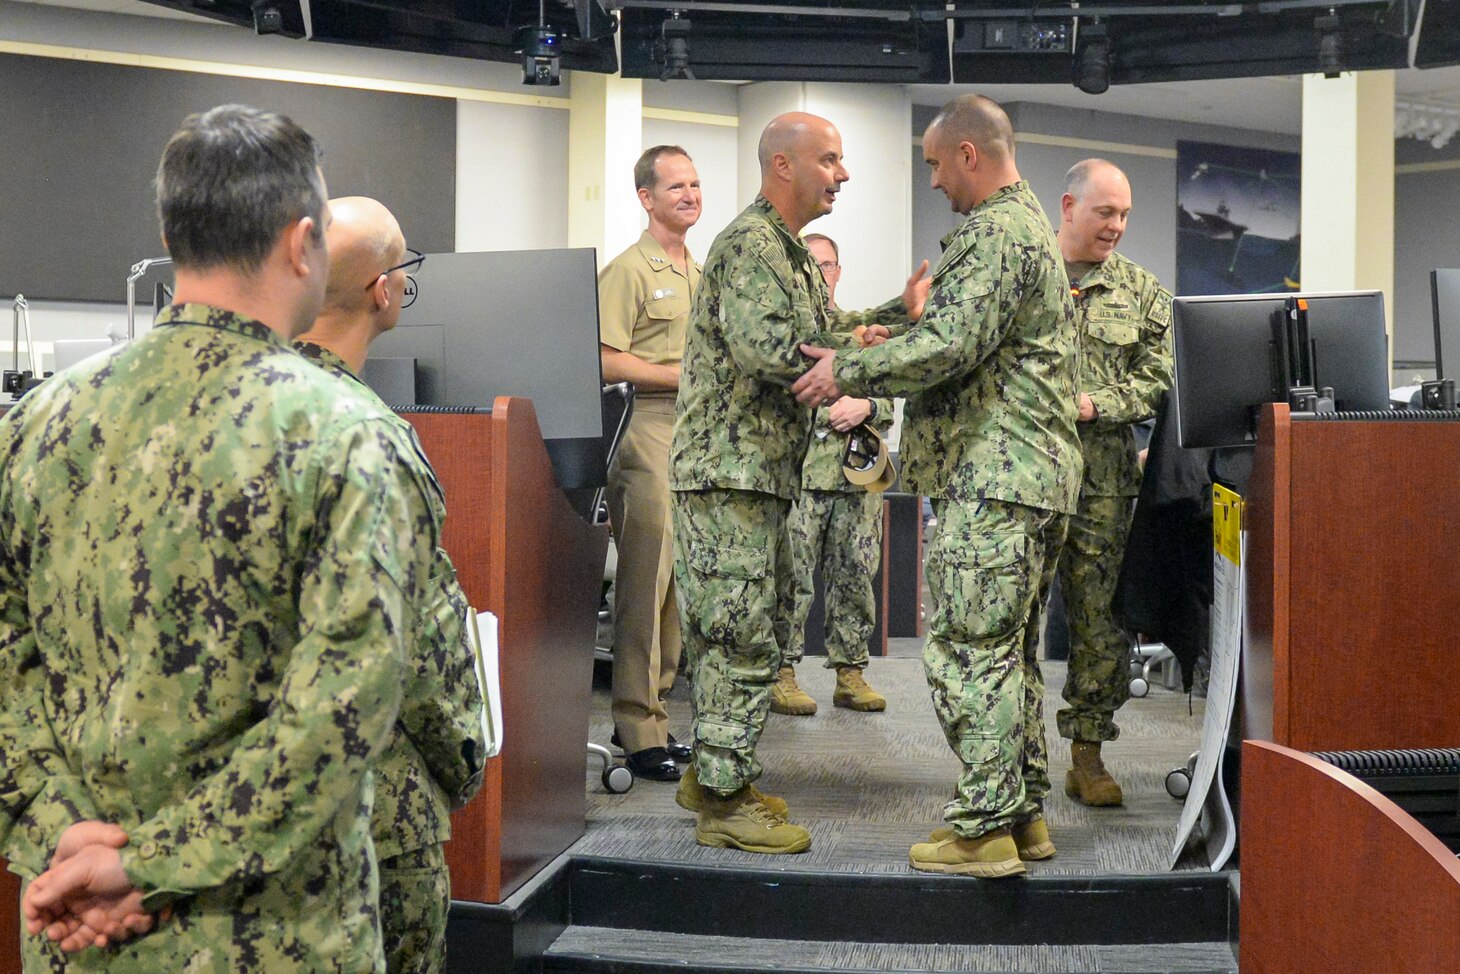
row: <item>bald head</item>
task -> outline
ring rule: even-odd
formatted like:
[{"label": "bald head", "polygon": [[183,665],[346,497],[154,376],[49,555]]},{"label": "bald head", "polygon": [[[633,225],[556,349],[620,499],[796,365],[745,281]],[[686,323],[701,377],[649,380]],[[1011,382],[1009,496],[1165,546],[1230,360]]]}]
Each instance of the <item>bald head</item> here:
[{"label": "bald head", "polygon": [[809,142],[823,138],[829,133],[836,133],[835,126],[826,119],[804,112],[789,112],[776,117],[765,127],[758,145],[758,158],[763,177],[771,170],[776,155],[793,156]]},{"label": "bald head", "polygon": [[1129,183],[1125,173],[1118,167],[1106,160],[1095,158],[1079,161],[1068,170],[1065,179],[1065,191],[1077,201],[1085,198],[1092,188],[1104,188],[1112,184],[1123,184],[1127,195],[1129,194]]},{"label": "bald head", "polygon": [[401,260],[404,252],[404,239],[397,220],[383,204],[367,197],[347,197],[331,200],[330,205],[332,221],[326,232],[330,261],[330,273],[324,311],[329,312],[355,312],[367,309],[372,303],[371,286],[385,270]]},{"label": "bald head", "polygon": [[974,93],[955,98],[944,106],[928,127],[925,140],[931,136],[941,139],[945,145],[954,146],[967,142],[993,162],[1013,162],[1015,151],[1015,138],[1011,122],[1002,108],[989,98]]}]

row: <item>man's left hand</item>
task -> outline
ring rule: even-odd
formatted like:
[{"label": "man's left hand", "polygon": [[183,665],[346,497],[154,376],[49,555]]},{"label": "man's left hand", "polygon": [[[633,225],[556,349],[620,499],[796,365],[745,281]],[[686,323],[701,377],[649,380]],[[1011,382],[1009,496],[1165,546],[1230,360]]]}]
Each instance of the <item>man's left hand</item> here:
[{"label": "man's left hand", "polygon": [[832,405],[829,411],[829,423],[837,432],[847,432],[866,421],[872,412],[872,405],[869,399],[860,399],[844,395]]},{"label": "man's left hand", "polygon": [[1080,393],[1078,422],[1090,422],[1097,418],[1098,414],[1098,410],[1089,395],[1085,393]]},{"label": "man's left hand", "polygon": [[908,317],[915,321],[921,318],[924,309],[924,305],[930,289],[931,279],[927,274],[929,262],[925,259],[908,279],[902,298]]},{"label": "man's left hand", "polygon": [[834,364],[835,350],[805,344],[801,344],[800,351],[809,358],[816,360],[811,369],[792,384],[791,389],[799,402],[815,407],[833,402],[841,397],[841,392],[834,379]]}]

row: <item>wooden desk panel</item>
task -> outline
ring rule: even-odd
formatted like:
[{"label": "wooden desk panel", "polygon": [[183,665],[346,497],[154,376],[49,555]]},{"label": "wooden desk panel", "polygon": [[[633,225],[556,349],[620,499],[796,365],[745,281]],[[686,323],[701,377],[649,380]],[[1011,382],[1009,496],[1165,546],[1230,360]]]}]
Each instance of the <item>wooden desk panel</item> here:
[{"label": "wooden desk panel", "polygon": [[1290,974],[1301,971],[1326,971],[1347,974],[1430,974],[1460,970],[1460,862],[1439,840],[1386,797],[1346,773],[1306,754],[1264,742],[1246,741],[1242,757],[1242,901],[1239,964],[1242,974]]}]

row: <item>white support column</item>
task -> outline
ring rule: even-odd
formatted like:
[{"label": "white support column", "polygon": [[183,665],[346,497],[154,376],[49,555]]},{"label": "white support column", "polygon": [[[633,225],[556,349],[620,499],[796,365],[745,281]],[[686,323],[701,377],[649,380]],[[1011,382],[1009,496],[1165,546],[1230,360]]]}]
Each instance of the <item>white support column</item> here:
[{"label": "white support column", "polygon": [[1392,359],[1394,278],[1394,73],[1390,71],[1347,72],[1332,80],[1316,74],[1303,77],[1301,249],[1301,284],[1305,291],[1376,289],[1383,291]]},{"label": "white support column", "polygon": [[642,150],[642,81],[585,72],[574,72],[571,77],[570,99],[568,185],[568,246],[597,248],[599,268],[637,240],[643,225],[643,212],[634,191],[632,169]]}]

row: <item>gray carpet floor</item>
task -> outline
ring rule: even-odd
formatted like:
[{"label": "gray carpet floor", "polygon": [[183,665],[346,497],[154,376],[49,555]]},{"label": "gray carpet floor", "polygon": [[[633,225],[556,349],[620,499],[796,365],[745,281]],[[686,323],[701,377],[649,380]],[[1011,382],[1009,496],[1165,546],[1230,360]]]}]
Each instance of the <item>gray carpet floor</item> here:
[{"label": "gray carpet floor", "polygon": [[[611,795],[603,790],[596,758],[587,764],[588,824],[586,835],[569,851],[577,854],[728,867],[868,873],[906,873],[908,848],[938,826],[959,767],[934,717],[917,650],[919,640],[894,640],[888,657],[874,658],[867,671],[868,681],[889,699],[886,713],[856,714],[830,705],[835,674],[810,658],[797,671],[802,684],[821,704],[817,715],[801,718],[770,714],[758,752],[766,771],[758,787],[788,800],[792,818],[813,834],[812,849],[798,856],[772,857],[697,846],[691,816],[673,804],[675,785],[639,779],[627,794]],[[1063,663],[1045,662],[1046,716],[1053,787],[1045,813],[1058,854],[1051,860],[1030,864],[1030,876],[1164,873],[1182,806],[1165,792],[1164,778],[1173,767],[1184,766],[1199,740],[1205,702],[1155,684],[1147,697],[1131,700],[1117,716],[1122,736],[1104,747],[1106,764],[1125,790],[1124,807],[1096,809],[1073,803],[1062,790],[1070,752],[1054,728],[1066,668]],[[611,729],[607,683],[602,672],[595,688],[590,739],[607,745]],[[682,679],[671,697],[671,728],[681,740],[690,738],[688,703]],[[1207,868],[1198,851],[1187,855],[1180,868]]]}]

